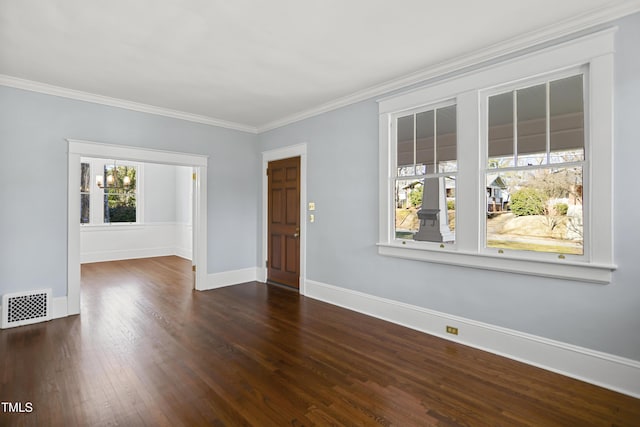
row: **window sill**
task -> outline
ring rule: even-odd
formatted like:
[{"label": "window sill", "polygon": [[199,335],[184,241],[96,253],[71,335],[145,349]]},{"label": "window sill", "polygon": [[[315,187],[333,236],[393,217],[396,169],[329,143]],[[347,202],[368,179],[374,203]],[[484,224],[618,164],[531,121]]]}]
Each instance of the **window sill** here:
[{"label": "window sill", "polygon": [[602,284],[607,284],[611,282],[612,272],[618,267],[612,264],[605,264],[585,263],[566,260],[557,260],[522,258],[506,254],[498,255],[458,251],[445,248],[438,250],[433,250],[425,248],[409,247],[400,244],[378,243],[378,251],[379,255],[415,260],[496,271],[531,275],[581,281]]},{"label": "window sill", "polygon": [[90,232],[95,231],[118,230],[125,230],[140,229],[144,228],[144,223],[112,223],[110,224],[80,224],[80,231],[83,232],[83,231]]}]

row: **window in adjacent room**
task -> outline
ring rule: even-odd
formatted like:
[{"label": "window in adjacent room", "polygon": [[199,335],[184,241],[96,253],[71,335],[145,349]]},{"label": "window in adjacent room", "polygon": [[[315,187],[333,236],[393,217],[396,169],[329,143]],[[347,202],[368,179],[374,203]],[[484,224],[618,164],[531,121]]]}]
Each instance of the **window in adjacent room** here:
[{"label": "window in adjacent room", "polygon": [[105,165],[103,170],[107,185],[104,186],[103,223],[135,223],[137,218],[136,214],[137,200],[137,167],[132,165],[119,165],[117,164]]},{"label": "window in adjacent room", "polygon": [[80,200],[81,204],[80,209],[80,220],[81,224],[86,224],[90,222],[90,216],[91,178],[90,163],[86,162],[81,162],[81,173]]},{"label": "window in adjacent room", "polygon": [[124,224],[141,223],[139,204],[141,196],[139,186],[142,166],[134,162],[83,158],[81,164],[81,224],[96,225],[101,225],[117,223]]}]

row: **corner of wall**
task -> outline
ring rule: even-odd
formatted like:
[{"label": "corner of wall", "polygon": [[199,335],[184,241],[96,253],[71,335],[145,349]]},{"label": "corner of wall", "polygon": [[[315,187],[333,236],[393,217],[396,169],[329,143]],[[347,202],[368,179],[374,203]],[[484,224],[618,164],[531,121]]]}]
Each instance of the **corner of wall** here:
[{"label": "corner of wall", "polygon": [[242,269],[208,274],[206,287],[198,289],[202,291],[215,289],[228,286],[254,281],[258,280],[258,268],[256,267]]}]

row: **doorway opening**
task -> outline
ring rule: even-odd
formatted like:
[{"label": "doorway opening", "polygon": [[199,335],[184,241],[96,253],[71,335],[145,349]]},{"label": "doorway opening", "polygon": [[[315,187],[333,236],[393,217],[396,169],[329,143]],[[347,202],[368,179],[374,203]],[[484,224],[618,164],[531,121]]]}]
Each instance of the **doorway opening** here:
[{"label": "doorway opening", "polygon": [[200,290],[206,287],[207,244],[206,240],[207,216],[207,156],[112,145],[84,141],[68,140],[69,147],[68,156],[68,280],[67,311],[68,315],[80,313],[80,271],[81,253],[80,249],[81,193],[77,188],[81,188],[81,157],[111,159],[122,162],[127,161],[158,165],[168,165],[188,167],[192,169],[192,217],[191,252],[193,271],[194,288]]},{"label": "doorway opening", "polygon": [[192,167],[87,157],[81,157],[80,208],[80,236],[81,264],[174,255],[192,261],[193,192]]}]

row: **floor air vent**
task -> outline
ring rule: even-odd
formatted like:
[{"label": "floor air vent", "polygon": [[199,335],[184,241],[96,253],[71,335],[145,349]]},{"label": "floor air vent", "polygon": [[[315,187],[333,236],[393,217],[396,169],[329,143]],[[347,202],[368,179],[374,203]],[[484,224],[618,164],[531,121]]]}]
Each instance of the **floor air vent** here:
[{"label": "floor air vent", "polygon": [[2,329],[7,328],[51,320],[52,316],[51,309],[51,289],[40,290],[2,295]]}]

